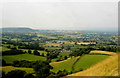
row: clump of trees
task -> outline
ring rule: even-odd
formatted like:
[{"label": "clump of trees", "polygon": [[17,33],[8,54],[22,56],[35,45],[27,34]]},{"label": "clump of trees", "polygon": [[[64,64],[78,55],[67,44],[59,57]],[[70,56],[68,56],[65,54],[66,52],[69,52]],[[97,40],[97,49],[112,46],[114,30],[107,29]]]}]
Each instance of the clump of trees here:
[{"label": "clump of trees", "polygon": [[13,49],[10,50],[2,52],[2,55],[15,55],[20,54],[24,54],[26,53],[21,50]]},{"label": "clump of trees", "polygon": [[120,48],[116,47],[112,47],[108,46],[110,47],[105,47],[101,46],[100,48],[99,46],[99,50],[108,51],[112,52],[116,52],[120,51]]},{"label": "clump of trees", "polygon": [[29,49],[28,52],[30,54],[33,52]]},{"label": "clump of trees", "polygon": [[51,74],[50,69],[53,69],[53,67],[48,64],[50,63],[40,61],[36,61],[36,63],[33,67],[34,70],[36,74],[37,78],[45,78]]},{"label": "clump of trees", "polygon": [[[2,66],[6,66],[7,64],[5,60],[3,58],[2,60]],[[1,60],[0,59],[0,61],[1,61]]]},{"label": "clump of trees", "polygon": [[92,49],[93,48],[90,47],[86,48],[81,48],[72,52],[69,56],[76,56],[74,57],[78,56],[82,56],[84,54],[89,54]]},{"label": "clump of trees", "polygon": [[47,59],[52,59],[57,58],[60,52],[48,52],[47,55]]},{"label": "clump of trees", "polygon": [[7,73],[6,74],[3,70],[2,73],[2,78],[36,78],[31,74],[29,74],[22,70],[13,70],[11,71]]},{"label": "clump of trees", "polygon": [[40,56],[40,53],[36,50],[34,50],[33,54],[36,55]]}]

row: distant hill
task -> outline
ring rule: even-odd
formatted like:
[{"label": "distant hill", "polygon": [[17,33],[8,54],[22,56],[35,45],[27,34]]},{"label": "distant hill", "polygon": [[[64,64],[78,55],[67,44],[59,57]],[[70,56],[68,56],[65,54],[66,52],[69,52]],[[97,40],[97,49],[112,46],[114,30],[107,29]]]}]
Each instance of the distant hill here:
[{"label": "distant hill", "polygon": [[2,32],[33,32],[38,31],[30,28],[19,27],[15,28],[14,27],[12,28],[1,28],[0,30],[2,30]]}]

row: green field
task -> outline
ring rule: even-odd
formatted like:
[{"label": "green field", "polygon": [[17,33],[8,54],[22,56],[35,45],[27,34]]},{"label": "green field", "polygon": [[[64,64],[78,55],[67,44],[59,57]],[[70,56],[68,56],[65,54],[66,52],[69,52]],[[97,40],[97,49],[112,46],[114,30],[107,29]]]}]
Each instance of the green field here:
[{"label": "green field", "polygon": [[6,51],[11,50],[9,48],[5,47],[0,47],[0,51]]},{"label": "green field", "polygon": [[7,72],[9,72],[13,70],[22,70],[27,72],[28,73],[34,73],[34,72],[33,68],[31,68],[19,67],[7,66],[2,66],[4,67],[0,67],[1,70],[2,68],[2,71]]},{"label": "green field", "polygon": [[40,60],[45,61],[46,59],[46,57],[38,56],[30,54],[21,54],[17,55],[10,55],[2,56],[2,60],[3,58],[7,63],[11,63],[16,60],[24,60],[33,61]]},{"label": "green field", "polygon": [[60,55],[64,57],[65,56],[70,56],[68,55],[72,52],[63,52],[58,55]]},{"label": "green field", "polygon": [[68,71],[69,72],[70,72],[72,71],[72,67],[74,63],[78,58],[79,57],[73,57],[65,61],[59,63],[58,65],[58,63],[50,64],[54,67],[51,71],[56,73],[57,72],[60,70],[63,71],[64,69]]},{"label": "green field", "polygon": [[85,70],[86,69],[95,64],[103,60],[109,56],[106,55],[85,55],[83,56],[76,62],[74,66],[74,70],[75,72],[80,70],[81,69]]}]

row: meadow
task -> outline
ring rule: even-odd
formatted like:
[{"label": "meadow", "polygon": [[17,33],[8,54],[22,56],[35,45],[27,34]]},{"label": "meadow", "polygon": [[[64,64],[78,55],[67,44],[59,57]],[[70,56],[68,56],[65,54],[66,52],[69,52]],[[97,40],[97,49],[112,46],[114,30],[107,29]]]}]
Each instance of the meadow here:
[{"label": "meadow", "polygon": [[34,72],[33,68],[31,68],[19,67],[8,66],[4,66],[2,67],[0,67],[0,69],[3,68],[1,69],[5,72],[9,72],[13,70],[23,70],[27,72],[28,73],[34,73]]},{"label": "meadow", "polygon": [[60,62],[62,61],[58,62],[54,62],[50,64],[55,68],[51,70],[54,72],[57,72],[59,70],[64,70],[64,69],[68,71],[69,72],[76,72],[82,70],[84,70],[90,67],[95,64],[96,64],[101,61],[107,58],[109,56],[107,55],[88,55],[90,54],[79,57],[75,57],[69,58],[67,60]]},{"label": "meadow", "polygon": [[74,71],[73,69],[74,72],[82,70],[84,70],[97,63],[107,58],[109,56],[105,55],[91,55],[87,54],[89,55],[84,55],[80,57],[78,61],[74,64]]},{"label": "meadow", "polygon": [[69,78],[69,76],[102,76],[102,77],[103,78],[103,76],[111,76],[114,78],[114,77],[118,76],[118,55],[116,54],[117,55],[110,56],[104,60],[98,63],[83,71],[78,72],[67,76],[68,77],[63,77],[65,78]]},{"label": "meadow", "polygon": [[64,69],[68,71],[69,72],[73,71],[72,70],[72,67],[74,63],[79,57],[71,57],[73,58],[68,58],[67,60],[60,62],[54,62],[49,65],[52,65],[54,68],[50,71],[57,72],[60,70],[63,71]]},{"label": "meadow", "polygon": [[10,55],[2,56],[2,57],[7,63],[11,63],[16,60],[24,60],[33,61],[40,60],[45,61],[46,59],[46,57],[38,56],[31,54],[20,54],[18,55]]}]

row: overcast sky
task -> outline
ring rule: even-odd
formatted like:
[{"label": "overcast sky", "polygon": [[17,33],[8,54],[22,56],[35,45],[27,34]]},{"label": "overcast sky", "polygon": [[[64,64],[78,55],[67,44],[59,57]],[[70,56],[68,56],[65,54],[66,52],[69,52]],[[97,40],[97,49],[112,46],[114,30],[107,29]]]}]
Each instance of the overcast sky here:
[{"label": "overcast sky", "polygon": [[3,27],[28,27],[36,29],[58,29],[77,30],[104,30],[102,31],[108,30],[106,31],[111,30],[116,31],[118,28],[118,6],[116,0],[106,0],[106,2],[102,0],[80,0],[82,1],[74,0],[64,0],[66,1],[61,0],[57,1],[59,0],[39,0],[41,1],[35,0],[28,0],[30,1],[24,0],[19,1],[11,0],[13,1],[5,0],[4,0],[2,8],[2,19],[1,18],[0,21],[2,20],[2,28]]}]

